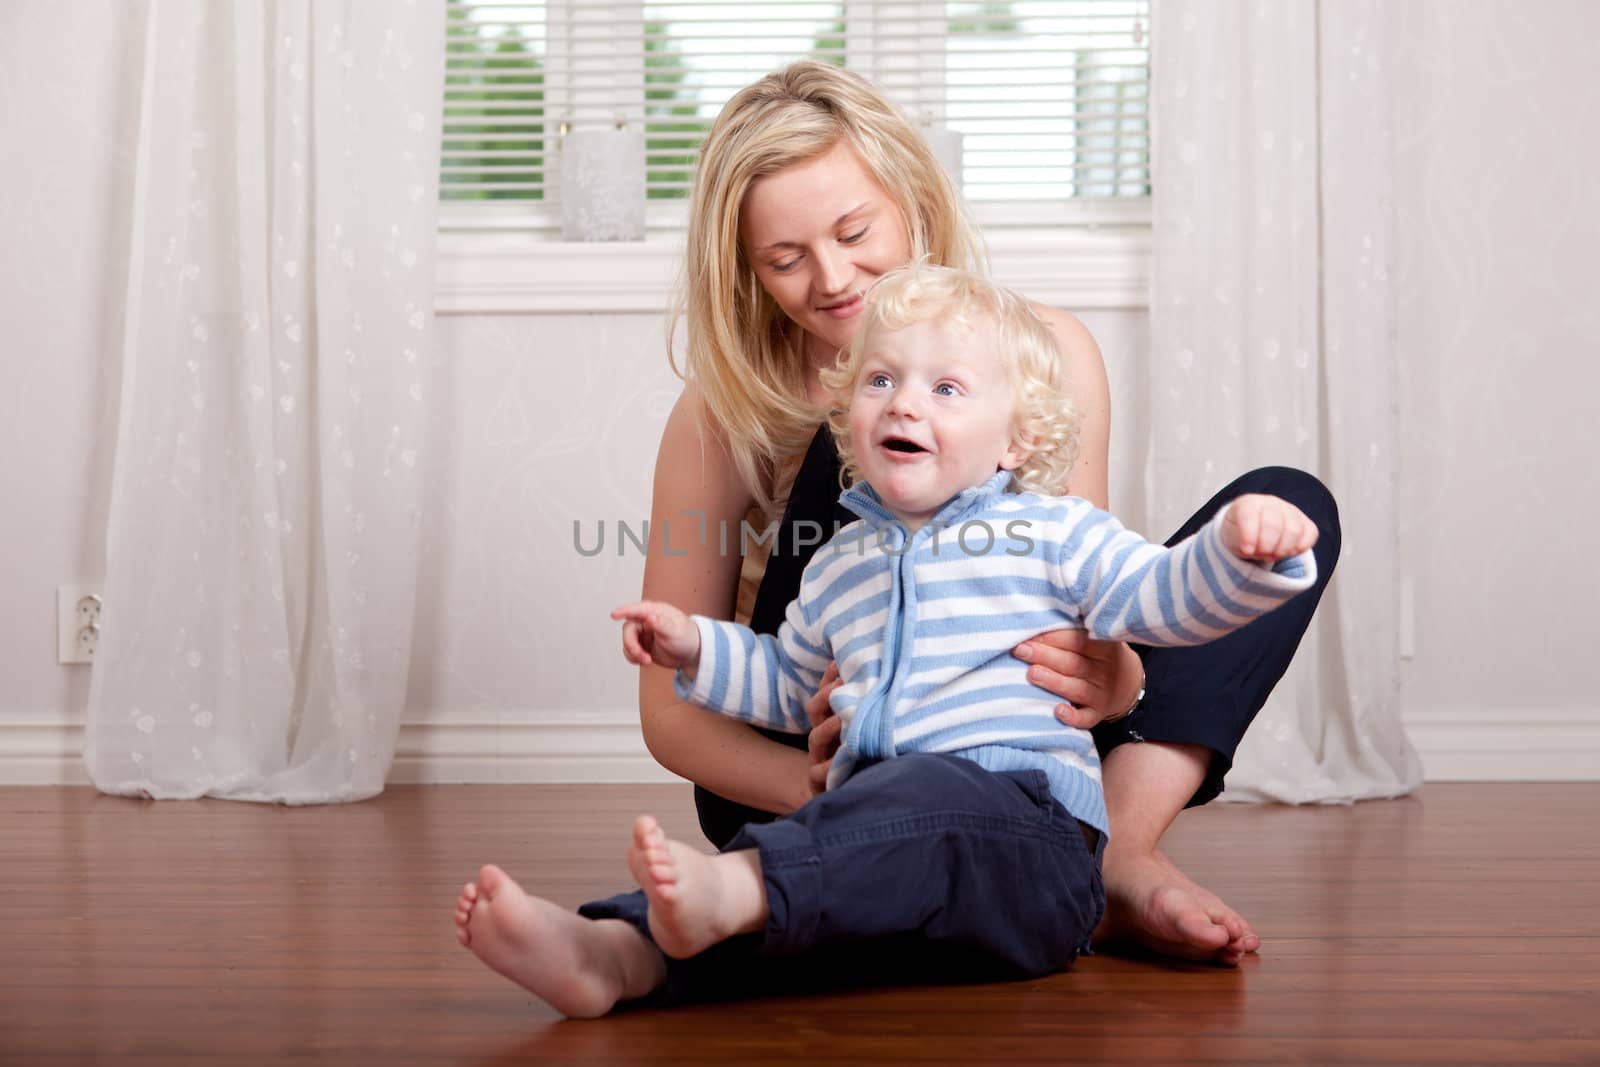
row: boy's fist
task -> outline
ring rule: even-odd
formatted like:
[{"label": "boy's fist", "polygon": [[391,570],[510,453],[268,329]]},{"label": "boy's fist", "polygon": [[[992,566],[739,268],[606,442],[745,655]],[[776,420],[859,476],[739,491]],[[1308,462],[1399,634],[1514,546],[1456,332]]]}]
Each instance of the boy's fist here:
[{"label": "boy's fist", "polygon": [[1261,494],[1244,494],[1231,502],[1221,528],[1222,540],[1229,551],[1240,558],[1264,562],[1274,562],[1301,554],[1315,545],[1319,533],[1315,524],[1295,506],[1278,497]]}]

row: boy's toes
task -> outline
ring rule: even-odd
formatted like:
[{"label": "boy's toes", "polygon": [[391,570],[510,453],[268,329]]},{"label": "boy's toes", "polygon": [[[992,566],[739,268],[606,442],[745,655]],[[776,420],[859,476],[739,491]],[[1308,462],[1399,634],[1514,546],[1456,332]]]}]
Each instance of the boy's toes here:
[{"label": "boy's toes", "polygon": [[512,879],[498,866],[491,864],[481,868],[478,880],[478,885],[473,888],[474,897],[480,894],[486,895],[491,898]]},{"label": "boy's toes", "polygon": [[652,815],[640,815],[634,824],[633,839],[634,850],[642,857],[653,878],[659,880],[674,877],[672,858],[664,832]]},{"label": "boy's toes", "polygon": [[636,819],[633,829],[634,842],[640,849],[651,852],[659,850],[666,840],[657,820],[651,815],[641,815]]}]

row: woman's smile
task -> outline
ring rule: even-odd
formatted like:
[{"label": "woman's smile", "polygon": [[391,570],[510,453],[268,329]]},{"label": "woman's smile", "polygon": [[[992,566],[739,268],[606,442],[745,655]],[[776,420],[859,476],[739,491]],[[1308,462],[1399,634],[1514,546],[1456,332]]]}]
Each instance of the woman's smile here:
[{"label": "woman's smile", "polygon": [[841,320],[853,318],[860,313],[864,305],[863,299],[860,293],[855,293],[841,301],[819,307],[819,310],[832,317]]}]

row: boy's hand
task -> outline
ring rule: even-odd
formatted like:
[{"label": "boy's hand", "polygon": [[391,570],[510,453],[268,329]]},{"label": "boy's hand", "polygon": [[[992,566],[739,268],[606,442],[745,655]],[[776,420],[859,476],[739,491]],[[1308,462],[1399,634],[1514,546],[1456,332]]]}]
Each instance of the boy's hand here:
[{"label": "boy's hand", "polygon": [[1315,545],[1319,533],[1315,524],[1295,506],[1278,497],[1261,494],[1245,494],[1231,502],[1220,532],[1225,546],[1237,557],[1263,562],[1274,562],[1303,553]]},{"label": "boy's hand", "polygon": [[698,627],[684,612],[666,603],[647,601],[622,606],[611,612],[611,618],[624,621],[623,650],[627,661],[641,666],[656,663],[665,667],[682,669],[692,676],[700,660],[700,639]]}]

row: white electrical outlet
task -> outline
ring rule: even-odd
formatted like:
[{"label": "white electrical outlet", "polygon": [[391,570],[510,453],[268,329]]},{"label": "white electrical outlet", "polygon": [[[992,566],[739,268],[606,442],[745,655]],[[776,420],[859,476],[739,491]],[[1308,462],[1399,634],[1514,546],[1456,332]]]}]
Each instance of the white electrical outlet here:
[{"label": "white electrical outlet", "polygon": [[98,586],[80,585],[63,585],[58,588],[58,662],[65,664],[86,664],[92,662],[101,632],[103,601],[102,589]]}]

